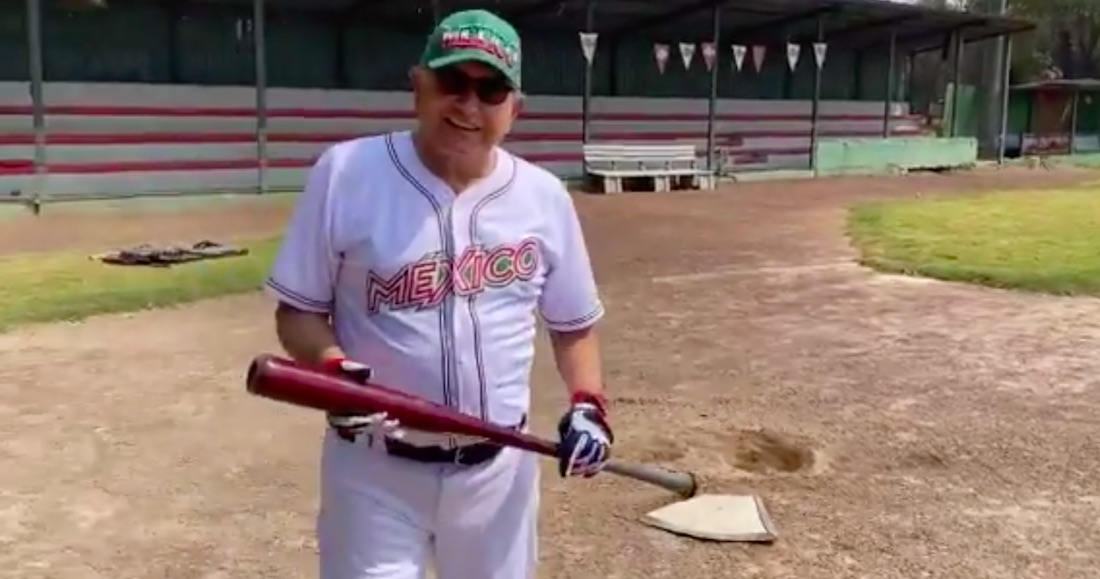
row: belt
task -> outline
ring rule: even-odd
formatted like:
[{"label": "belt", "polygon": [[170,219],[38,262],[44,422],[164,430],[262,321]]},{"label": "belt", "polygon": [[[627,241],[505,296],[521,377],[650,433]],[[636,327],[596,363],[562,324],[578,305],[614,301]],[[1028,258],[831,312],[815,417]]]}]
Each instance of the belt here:
[{"label": "belt", "polygon": [[393,439],[386,439],[385,444],[387,453],[392,456],[423,463],[452,464],[463,466],[476,466],[491,461],[502,451],[503,447],[496,444],[486,442],[457,447],[448,449],[440,446],[430,446],[424,447],[412,445]]},{"label": "belt", "polygon": [[[452,464],[462,466],[475,466],[489,462],[498,456],[503,449],[501,445],[489,442],[480,442],[452,448],[445,448],[441,446],[419,446],[411,444],[392,438],[386,438],[385,447],[388,454],[392,456],[423,463],[442,464]],[[526,414],[519,424],[510,428],[520,431],[526,424]]]}]

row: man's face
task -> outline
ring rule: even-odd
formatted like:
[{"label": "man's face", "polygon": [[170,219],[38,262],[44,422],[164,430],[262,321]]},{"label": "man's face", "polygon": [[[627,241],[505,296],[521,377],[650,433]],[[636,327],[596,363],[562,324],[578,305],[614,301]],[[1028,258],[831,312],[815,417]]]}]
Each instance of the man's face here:
[{"label": "man's face", "polygon": [[519,110],[518,96],[502,75],[487,65],[473,62],[432,70],[417,68],[412,72],[417,114],[421,128],[430,145],[445,154],[457,156],[480,156],[500,143],[510,131]]}]

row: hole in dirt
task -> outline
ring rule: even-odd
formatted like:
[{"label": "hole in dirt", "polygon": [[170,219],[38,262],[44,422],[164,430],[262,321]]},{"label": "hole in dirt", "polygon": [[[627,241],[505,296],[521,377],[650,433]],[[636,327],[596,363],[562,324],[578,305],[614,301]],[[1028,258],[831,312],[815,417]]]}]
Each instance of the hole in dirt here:
[{"label": "hole in dirt", "polygon": [[792,473],[807,470],[813,466],[815,455],[813,450],[774,433],[751,431],[742,431],[733,435],[734,467],[753,473],[764,473],[773,472]]},{"label": "hole in dirt", "polygon": [[626,451],[631,456],[630,460],[635,460],[647,463],[671,463],[684,459],[687,455],[688,443],[680,439],[659,435],[653,435],[644,439],[643,444],[633,447]]},{"label": "hole in dirt", "polygon": [[678,461],[686,457],[685,449],[674,446],[668,446],[661,448],[653,448],[647,449],[640,453],[639,459],[644,462],[661,463],[669,463]]}]

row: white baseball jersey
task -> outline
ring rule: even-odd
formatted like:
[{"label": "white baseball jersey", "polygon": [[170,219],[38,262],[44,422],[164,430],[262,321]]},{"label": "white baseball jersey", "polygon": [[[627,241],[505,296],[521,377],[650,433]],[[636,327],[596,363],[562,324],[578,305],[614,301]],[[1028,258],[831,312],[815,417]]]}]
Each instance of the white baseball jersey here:
[{"label": "white baseball jersey", "polygon": [[603,314],[579,220],[571,198],[559,178],[498,148],[493,173],[459,196],[421,164],[408,131],[347,141],[333,146],[316,162],[292,217],[266,288],[278,299],[298,309],[331,314],[338,343],[350,358],[373,366],[377,383],[400,389],[499,424],[517,424],[529,410],[529,384],[538,314],[553,330],[577,330],[593,325]]}]

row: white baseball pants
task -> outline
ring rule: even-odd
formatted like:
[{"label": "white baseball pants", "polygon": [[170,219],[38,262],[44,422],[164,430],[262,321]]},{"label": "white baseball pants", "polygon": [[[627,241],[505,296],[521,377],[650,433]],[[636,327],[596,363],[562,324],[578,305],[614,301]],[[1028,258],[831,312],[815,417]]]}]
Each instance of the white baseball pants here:
[{"label": "white baseball pants", "polygon": [[325,436],[321,468],[321,501],[317,529],[320,557],[320,579],[424,579],[429,568],[434,568],[436,579],[534,579],[537,554],[538,458],[533,454],[506,447],[493,461],[473,467],[419,463],[387,455],[383,445],[362,440],[351,445],[329,432]]}]

